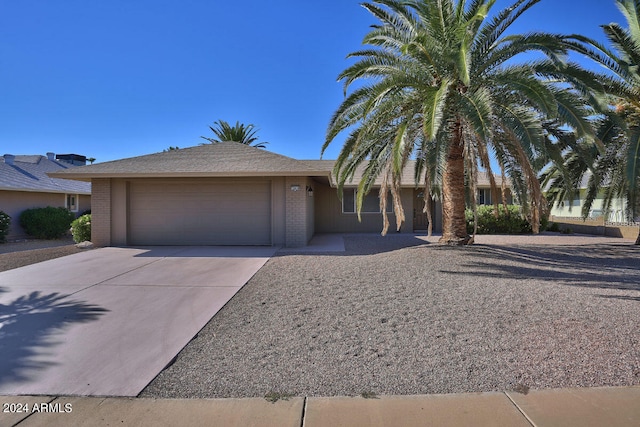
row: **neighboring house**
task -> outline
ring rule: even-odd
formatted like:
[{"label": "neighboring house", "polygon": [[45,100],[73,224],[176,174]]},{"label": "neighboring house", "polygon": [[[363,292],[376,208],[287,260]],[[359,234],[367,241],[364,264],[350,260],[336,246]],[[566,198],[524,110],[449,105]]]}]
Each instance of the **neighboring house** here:
[{"label": "neighboring house", "polygon": [[[335,179],[331,172],[335,161],[315,160],[298,160],[239,143],[223,142],[85,166],[52,173],[51,177],[83,180],[92,183],[92,240],[97,246],[124,245],[281,245],[293,247],[305,246],[315,233],[348,232],[381,232],[383,215],[379,212],[378,190],[374,189],[364,200],[362,218],[359,223],[355,209],[355,191],[357,180],[346,186],[342,201],[337,196]],[[406,218],[401,233],[427,228],[423,210],[422,189],[416,188],[411,169],[407,168],[402,184],[401,196]],[[435,230],[441,229],[440,208],[433,210]],[[390,222],[394,224],[394,214],[389,212]]]},{"label": "neighboring house", "polygon": [[[570,218],[583,219],[582,211],[587,194],[587,184],[591,174],[586,173],[572,199],[563,200],[560,204],[554,203],[550,208],[550,217]],[[604,206],[604,196],[602,190],[593,202],[587,218],[594,219],[601,218],[608,222],[625,223],[634,221],[633,219],[627,216],[626,201],[622,199],[613,199],[609,210],[605,213]]]},{"label": "neighboring house", "polygon": [[47,156],[35,155],[14,155],[6,154],[0,158],[0,209],[11,216],[11,224],[7,238],[12,239],[25,238],[26,234],[19,224],[20,214],[26,209],[51,206],[56,207],[65,207],[78,214],[91,208],[91,184],[72,180],[48,177],[47,173],[68,170],[86,163],[85,157],[73,154],[61,155],[57,156],[53,153],[47,153]]}]

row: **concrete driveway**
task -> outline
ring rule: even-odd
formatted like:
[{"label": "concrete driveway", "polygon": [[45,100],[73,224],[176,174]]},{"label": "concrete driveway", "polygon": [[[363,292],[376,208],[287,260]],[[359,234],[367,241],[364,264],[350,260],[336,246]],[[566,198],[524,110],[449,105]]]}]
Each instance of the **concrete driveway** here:
[{"label": "concrete driveway", "polygon": [[68,395],[135,396],[149,383],[264,264],[278,249],[270,247],[151,247],[147,248],[100,248],[0,273],[0,395]]}]

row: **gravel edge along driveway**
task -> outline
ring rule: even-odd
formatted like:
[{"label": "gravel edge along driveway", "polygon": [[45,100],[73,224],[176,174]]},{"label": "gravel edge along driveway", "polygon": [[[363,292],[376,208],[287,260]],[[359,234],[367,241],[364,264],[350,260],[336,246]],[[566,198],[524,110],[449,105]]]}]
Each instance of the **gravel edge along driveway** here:
[{"label": "gravel edge along driveway", "polygon": [[302,396],[358,395],[366,393],[393,395],[496,391],[551,388],[640,385],[640,249],[620,239],[597,239],[577,236],[563,240],[534,236],[476,238],[476,244],[465,248],[440,247],[433,240],[404,235],[376,236],[345,236],[346,253],[291,255],[274,256],[180,353],[173,364],[159,374],[140,396],[183,398],[210,397],[257,397],[272,392]]},{"label": "gravel edge along driveway", "polygon": [[81,249],[76,248],[71,238],[65,238],[54,240],[25,240],[16,242],[0,243],[0,272],[32,264],[72,254],[81,251]]}]

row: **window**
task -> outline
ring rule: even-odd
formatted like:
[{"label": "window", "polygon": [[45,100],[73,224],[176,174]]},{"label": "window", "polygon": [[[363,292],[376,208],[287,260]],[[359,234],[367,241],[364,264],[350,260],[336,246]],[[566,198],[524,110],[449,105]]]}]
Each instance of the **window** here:
[{"label": "window", "polygon": [[492,205],[491,189],[485,189],[487,188],[483,189],[479,189],[478,192],[477,204],[480,205]]},{"label": "window", "polygon": [[[364,196],[361,213],[380,213],[380,203],[377,190],[373,190]],[[342,211],[344,213],[356,213],[357,196],[356,198],[357,190],[353,188],[343,188]],[[393,200],[391,195],[389,193],[387,203],[387,212],[389,213],[393,212]]]},{"label": "window", "polygon": [[78,199],[78,195],[67,194],[66,196],[65,207],[71,211],[73,212],[77,212],[78,210],[78,202],[77,204]]},{"label": "window", "polygon": [[570,206],[571,207],[579,207],[580,205],[580,194],[577,190],[572,196],[574,197],[572,199],[571,196],[568,196],[565,201],[566,205]]}]

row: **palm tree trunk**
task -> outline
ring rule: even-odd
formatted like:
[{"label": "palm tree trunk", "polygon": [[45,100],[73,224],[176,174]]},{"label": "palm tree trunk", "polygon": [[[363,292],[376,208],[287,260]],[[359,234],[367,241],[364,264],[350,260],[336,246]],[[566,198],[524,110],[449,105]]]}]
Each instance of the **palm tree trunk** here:
[{"label": "palm tree trunk", "polygon": [[464,162],[464,148],[462,136],[462,126],[458,121],[453,133],[453,139],[447,155],[445,170],[443,176],[442,198],[443,234],[438,243],[452,245],[466,245],[472,240],[466,231],[465,208]]}]

